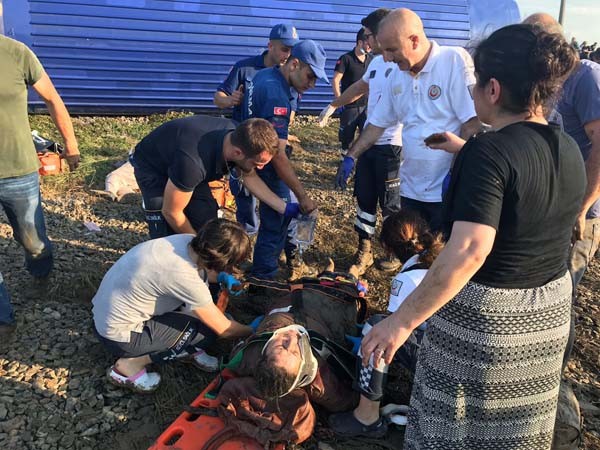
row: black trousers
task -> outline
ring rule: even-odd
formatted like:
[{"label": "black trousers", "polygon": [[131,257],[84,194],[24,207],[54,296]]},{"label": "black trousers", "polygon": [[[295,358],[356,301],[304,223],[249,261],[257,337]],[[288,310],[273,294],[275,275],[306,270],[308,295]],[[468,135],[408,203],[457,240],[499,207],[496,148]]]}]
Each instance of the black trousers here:
[{"label": "black trousers", "polygon": [[343,150],[347,150],[354,140],[356,131],[362,132],[363,127],[366,120],[366,107],[348,107],[344,108],[340,116],[340,124],[338,136],[340,142]]},{"label": "black trousers", "polygon": [[375,232],[377,203],[381,207],[384,218],[393,212],[400,210],[400,183],[399,174],[401,147],[392,145],[374,145],[359,157],[356,166],[354,194],[357,200],[357,214],[354,227],[360,238],[371,238]]},{"label": "black trousers", "polygon": [[[168,181],[168,177],[157,173],[150,168],[136,161],[134,155],[129,159],[134,168],[134,175],[141,191],[144,204],[143,208],[151,239],[168,236],[174,233],[161,212],[163,204],[164,191]],[[197,231],[208,221],[217,217],[218,206],[212,195],[208,182],[204,182],[195,187],[189,203],[183,211],[193,227]]]}]

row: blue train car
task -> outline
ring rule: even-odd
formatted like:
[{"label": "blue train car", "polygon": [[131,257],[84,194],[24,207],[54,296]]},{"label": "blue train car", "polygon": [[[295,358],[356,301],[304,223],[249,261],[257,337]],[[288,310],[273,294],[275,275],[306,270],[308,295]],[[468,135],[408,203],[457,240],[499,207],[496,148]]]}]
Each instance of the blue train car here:
[{"label": "blue train car", "polygon": [[[480,35],[505,24],[519,21],[519,12],[515,0],[415,0],[409,1],[305,0],[0,0],[0,32],[28,44],[39,57],[71,112],[115,114],[173,110],[209,111],[214,109],[212,97],[217,85],[223,80],[234,62],[244,57],[259,53],[265,49],[270,28],[277,23],[294,23],[302,39],[310,38],[320,42],[328,53],[327,70],[331,75],[336,58],[353,47],[355,35],[360,26],[360,19],[378,7],[407,7],[416,11],[423,19],[428,36],[442,44],[463,45]],[[314,112],[320,110],[332,96],[330,87],[320,84],[303,97],[302,112]],[[31,107],[34,111],[44,105],[39,99],[31,97]]]}]

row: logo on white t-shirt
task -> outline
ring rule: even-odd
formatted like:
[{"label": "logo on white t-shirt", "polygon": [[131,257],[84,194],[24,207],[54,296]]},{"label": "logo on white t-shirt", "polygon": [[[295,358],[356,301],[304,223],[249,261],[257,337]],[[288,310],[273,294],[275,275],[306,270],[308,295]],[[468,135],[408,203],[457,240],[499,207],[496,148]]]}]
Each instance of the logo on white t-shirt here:
[{"label": "logo on white t-shirt", "polygon": [[439,98],[441,95],[441,90],[440,86],[436,85],[432,85],[429,87],[428,94],[428,95],[431,100],[435,100]]},{"label": "logo on white t-shirt", "polygon": [[403,282],[396,279],[394,279],[392,283],[391,292],[392,295],[397,297],[403,284]]}]

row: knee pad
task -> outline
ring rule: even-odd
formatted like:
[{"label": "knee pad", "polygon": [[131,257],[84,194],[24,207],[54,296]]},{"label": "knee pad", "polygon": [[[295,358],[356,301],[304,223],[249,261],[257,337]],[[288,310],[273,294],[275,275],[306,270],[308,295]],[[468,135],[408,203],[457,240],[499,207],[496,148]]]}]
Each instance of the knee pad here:
[{"label": "knee pad", "polygon": [[362,362],[362,352],[359,350],[356,363],[356,376],[355,387],[363,396],[372,401],[380,401],[383,396],[383,389],[386,384],[388,371],[389,366],[381,359],[375,364],[373,353],[369,359],[369,363],[365,366]]},{"label": "knee pad", "polygon": [[[383,389],[386,383],[389,366],[381,359],[375,363],[373,353],[370,357],[368,365],[363,365],[362,360],[362,351],[359,349],[356,362],[356,377],[355,388],[365,397],[372,401],[379,401],[383,396]],[[369,317],[362,330],[362,335],[365,336],[371,329],[374,325],[385,319],[388,316],[384,314],[376,314]]]}]

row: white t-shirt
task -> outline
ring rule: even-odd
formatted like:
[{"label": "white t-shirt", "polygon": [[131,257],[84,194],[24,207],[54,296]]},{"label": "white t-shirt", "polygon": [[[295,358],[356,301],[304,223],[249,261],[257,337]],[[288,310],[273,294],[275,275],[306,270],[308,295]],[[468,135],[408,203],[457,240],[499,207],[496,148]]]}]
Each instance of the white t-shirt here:
[{"label": "white t-shirt", "polygon": [[378,127],[386,128],[398,122],[403,122],[403,160],[400,170],[402,196],[424,202],[441,202],[442,182],[451,166],[453,156],[447,152],[429,149],[424,143],[424,139],[433,133],[447,131],[459,134],[461,125],[476,116],[470,89],[475,83],[473,63],[469,54],[463,48],[440,46],[432,40],[432,48],[428,59],[423,69],[416,76],[411,76],[408,71],[395,70],[390,75],[384,94],[369,118],[369,122]]},{"label": "white t-shirt", "polygon": [[[383,95],[384,89],[387,83],[391,79],[390,75],[395,71],[399,70],[395,63],[385,62],[382,56],[378,54],[370,63],[362,78],[363,81],[369,84],[369,92],[367,108],[367,118],[365,128],[369,122],[369,118]],[[390,145],[402,146],[402,123],[396,123],[387,127],[382,136],[376,141],[375,145]]]},{"label": "white t-shirt", "polygon": [[427,273],[427,269],[416,269],[405,272],[408,269],[418,263],[419,255],[415,255],[404,263],[401,271],[396,275],[392,281],[388,309],[392,313],[396,311],[404,301],[421,282]]},{"label": "white t-shirt", "polygon": [[142,332],[145,322],[151,318],[179,309],[187,312],[208,305],[212,300],[206,280],[206,271],[199,271],[189,254],[188,245],[194,236],[190,234],[178,234],[156,239],[139,244],[131,249],[116,262],[105,275],[96,294],[92,300],[94,321],[98,333],[105,338],[120,342],[130,342],[130,332]]}]

